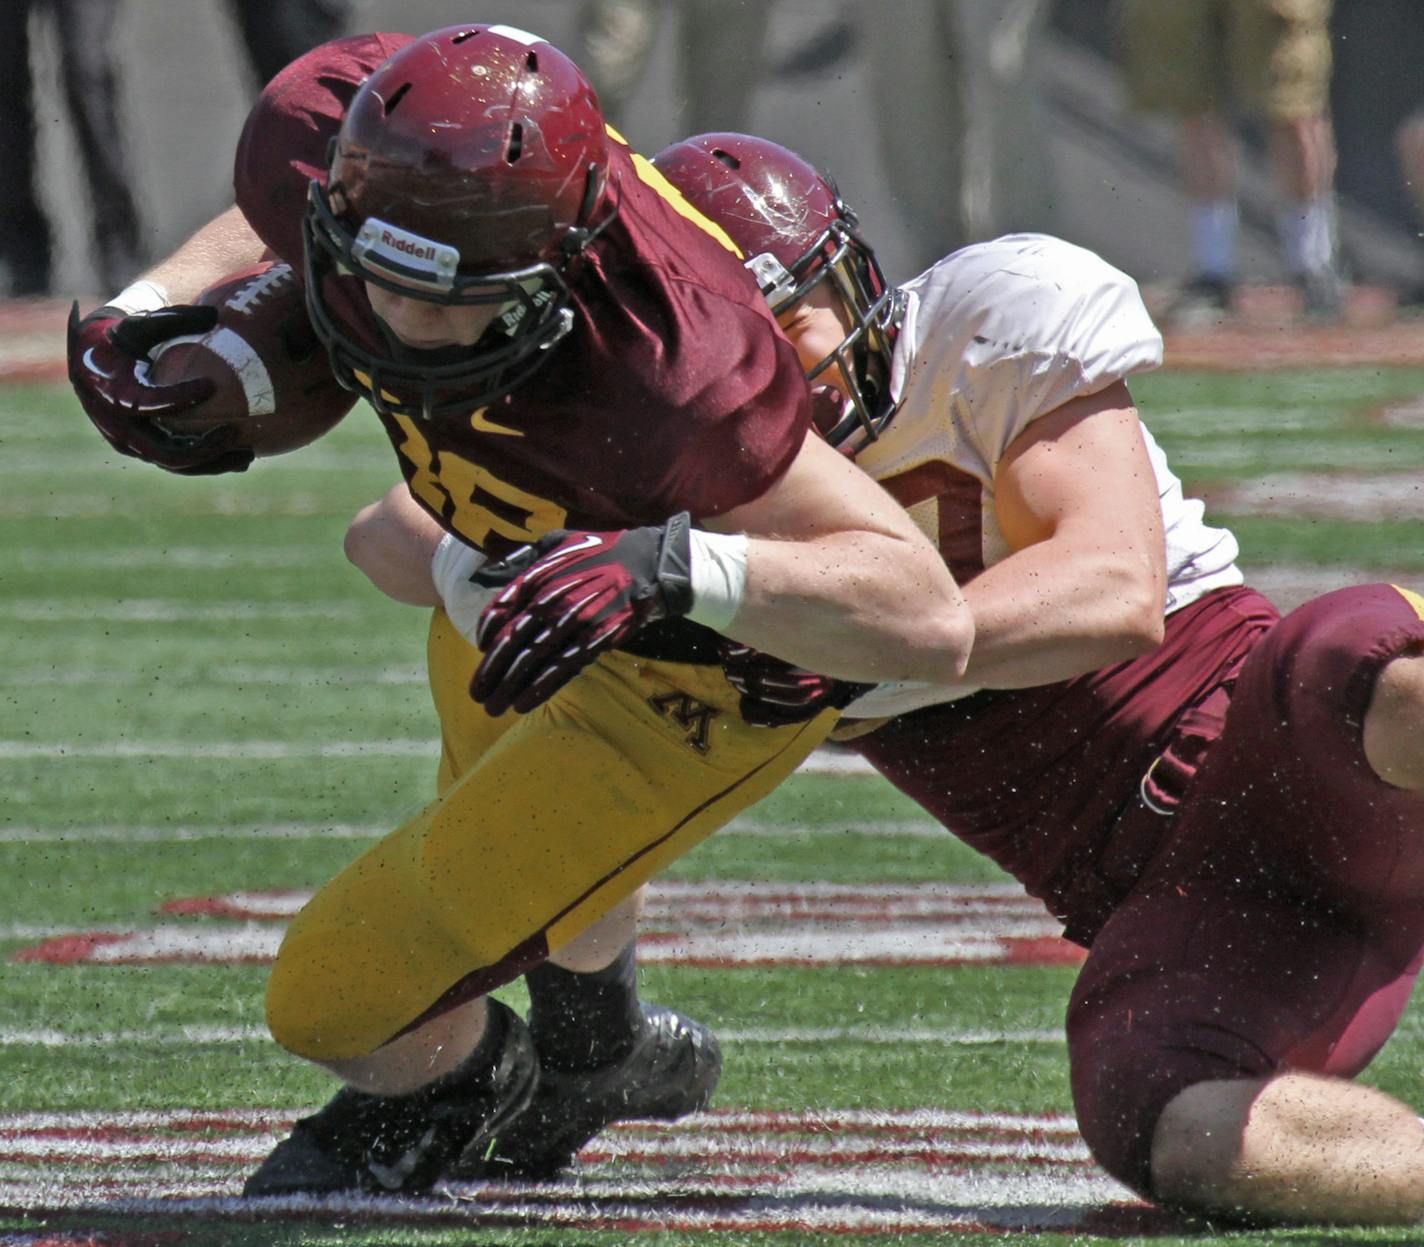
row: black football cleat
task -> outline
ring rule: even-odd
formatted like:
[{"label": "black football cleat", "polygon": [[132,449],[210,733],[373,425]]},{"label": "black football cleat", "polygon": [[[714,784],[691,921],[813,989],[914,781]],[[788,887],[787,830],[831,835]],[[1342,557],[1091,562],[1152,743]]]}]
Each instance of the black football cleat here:
[{"label": "black football cleat", "polygon": [[246,1182],[243,1193],[248,1198],[352,1192],[412,1194],[427,1191],[464,1152],[481,1158],[494,1136],[529,1106],[536,1081],[537,1059],[529,1032],[522,1019],[497,1001],[490,1001],[489,1025],[503,1029],[503,1045],[492,1069],[482,1060],[474,1073],[462,1066],[409,1096],[376,1096],[344,1087],[320,1112],[299,1121]]},{"label": "black football cleat", "polygon": [[483,1157],[468,1151],[452,1171],[452,1176],[488,1180],[545,1180],[567,1167],[581,1148],[612,1122],[634,1119],[674,1120],[707,1106],[721,1075],[722,1059],[717,1038],[707,1027],[668,1008],[643,1003],[644,1031],[631,1051],[617,1063],[580,1071],[540,1070],[530,1107],[495,1136]]}]

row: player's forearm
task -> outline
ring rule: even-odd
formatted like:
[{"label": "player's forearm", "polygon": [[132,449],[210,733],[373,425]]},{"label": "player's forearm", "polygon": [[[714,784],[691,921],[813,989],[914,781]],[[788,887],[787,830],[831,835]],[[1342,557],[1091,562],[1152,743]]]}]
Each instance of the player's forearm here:
[{"label": "player's forearm", "polygon": [[1133,560],[1114,553],[1099,560],[1076,558],[1047,542],[1012,557],[968,583],[963,590],[975,622],[974,644],[963,678],[953,683],[913,681],[882,682],[845,708],[849,717],[869,718],[891,716],[956,699],[984,688],[1025,688],[1066,680],[1145,653],[1161,642],[1162,585],[1149,559]]},{"label": "player's forearm", "polygon": [[695,548],[693,574],[694,618],[755,649],[825,675],[849,681],[920,680],[949,683],[960,677],[973,639],[973,626],[964,598],[939,553],[896,501],[882,487],[810,432],[787,471],[758,499],[700,523],[718,538],[744,542],[745,575],[735,587],[735,608],[710,621],[697,602],[701,589]]},{"label": "player's forearm", "polygon": [[916,532],[913,536],[861,531],[832,534],[808,541],[749,540],[745,593],[734,617],[724,631],[734,639],[814,671],[853,681],[914,680],[953,683],[962,678],[975,630],[963,595],[945,566]]},{"label": "player's forearm", "polygon": [[259,263],[266,249],[235,205],[220,214],[194,233],[173,252],[150,269],[139,279],[162,287],[171,303],[190,302],[205,289],[233,271]]},{"label": "player's forearm", "polygon": [[1122,549],[1068,550],[1051,540],[1021,550],[969,582],[964,591],[975,619],[976,641],[964,680],[973,686],[997,688],[1029,687],[1071,678],[1149,652],[1161,642],[1165,588],[1156,563],[1144,552],[1138,555]]}]

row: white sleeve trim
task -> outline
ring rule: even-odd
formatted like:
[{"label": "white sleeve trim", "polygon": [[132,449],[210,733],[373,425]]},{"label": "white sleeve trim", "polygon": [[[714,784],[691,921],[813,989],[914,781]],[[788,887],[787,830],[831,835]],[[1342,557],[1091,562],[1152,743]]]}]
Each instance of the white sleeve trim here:
[{"label": "white sleeve trim", "polygon": [[879,684],[849,704],[842,712],[846,718],[883,718],[892,717],[929,706],[955,701],[981,690],[974,686],[945,686],[915,681],[904,681]]}]

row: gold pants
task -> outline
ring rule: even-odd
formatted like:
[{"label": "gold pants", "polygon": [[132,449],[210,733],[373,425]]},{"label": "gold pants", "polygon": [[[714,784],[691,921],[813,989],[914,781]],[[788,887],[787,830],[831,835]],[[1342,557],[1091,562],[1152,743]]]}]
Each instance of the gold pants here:
[{"label": "gold pants", "polygon": [[490,718],[468,695],[468,683],[479,656],[437,610],[430,633],[428,669],[444,737],[436,800],[353,862],[315,895],[290,926],[268,984],[268,1023],[278,1043],[311,1060],[364,1056],[434,1012],[515,978],[531,961],[569,941],[663,868],[780,784],[832,729],[835,711],[786,729],[747,726],[737,714],[737,697],[718,668],[656,662],[618,653],[603,657],[534,713]]}]

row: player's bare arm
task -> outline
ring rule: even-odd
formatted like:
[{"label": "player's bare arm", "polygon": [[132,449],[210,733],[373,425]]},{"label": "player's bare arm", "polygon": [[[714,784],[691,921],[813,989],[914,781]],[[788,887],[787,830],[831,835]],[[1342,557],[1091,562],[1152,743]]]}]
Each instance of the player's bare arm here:
[{"label": "player's bare arm", "polygon": [[225,210],[196,231],[170,254],[137,279],[158,286],[165,292],[168,302],[176,304],[191,302],[205,289],[233,271],[258,263],[268,251],[235,205]]},{"label": "player's bare arm", "polygon": [[[902,651],[918,652],[943,684],[962,665],[972,631],[960,592],[938,558],[925,560],[925,540],[895,501],[813,436],[782,482],[755,503],[705,525],[709,530],[738,531],[739,524],[775,535],[747,541],[747,587],[728,633],[757,648],[752,636],[772,638],[780,650],[794,649],[854,670],[868,670],[866,635],[874,634],[874,648],[897,647],[893,655],[876,654],[878,671],[905,664]],[[459,630],[474,642],[481,610],[491,595],[469,581],[483,557],[443,530],[416,504],[402,485],[358,513],[346,535],[346,556],[391,598],[414,605],[443,604]],[[926,588],[941,595],[943,609],[925,617],[908,603]],[[847,569],[856,569],[855,583],[841,590]]]},{"label": "player's bare arm", "polygon": [[1196,1210],[1240,1215],[1244,1211],[1257,1220],[1282,1223],[1418,1224],[1424,1217],[1424,1129],[1412,1108],[1376,1089],[1350,1081],[1299,1071],[1264,1079],[1217,1080],[1190,1086],[1170,1102],[1157,1123],[1152,1150],[1153,1189],[1162,1202]]},{"label": "player's bare arm", "polygon": [[[474,583],[500,590],[482,614],[473,638],[485,655],[472,686],[473,695],[496,715],[511,706],[523,714],[540,704],[601,653],[620,644],[652,620],[685,616],[757,649],[772,643],[787,660],[844,681],[889,679],[951,684],[963,672],[974,630],[962,595],[943,561],[893,498],[811,432],[790,467],[760,498],[725,513],[714,522],[724,537],[692,530],[686,518],[628,533],[553,532],[503,564],[475,570]],[[373,579],[386,580],[389,552],[372,555]],[[393,584],[394,596],[414,596],[420,588]],[[368,537],[380,538],[374,522],[368,517]]]},{"label": "player's bare arm", "polygon": [[358,512],[349,526],[343,542],[346,556],[379,590],[396,601],[410,605],[432,607],[442,604],[432,573],[432,558],[446,534],[436,521],[415,502],[404,482]]},{"label": "player's bare arm", "polygon": [[997,473],[996,505],[999,521],[1015,552],[976,577],[965,589],[975,617],[976,641],[965,681],[981,687],[1027,687],[1065,679],[1145,653],[1161,642],[1166,579],[1165,550],[1157,483],[1141,437],[1137,414],[1125,384],[1118,382],[1100,393],[1074,400],[1030,425],[1010,447]]},{"label": "player's bare arm", "polygon": [[850,681],[917,680],[951,683],[962,676],[975,632],[963,596],[940,556],[899,505],[867,476],[812,433],[786,476],[758,500],[707,522],[713,531],[749,533],[746,592],[725,633],[737,640],[810,669]]}]

